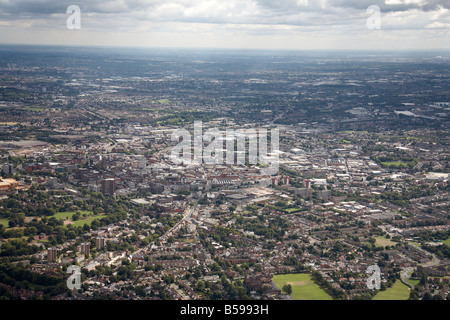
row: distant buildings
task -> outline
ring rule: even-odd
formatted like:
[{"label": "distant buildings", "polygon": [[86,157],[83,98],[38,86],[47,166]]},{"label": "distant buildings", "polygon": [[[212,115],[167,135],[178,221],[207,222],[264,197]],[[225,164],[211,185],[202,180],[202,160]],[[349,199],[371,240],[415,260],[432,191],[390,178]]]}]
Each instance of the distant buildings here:
[{"label": "distant buildings", "polygon": [[57,249],[53,247],[47,250],[48,256],[48,260],[49,262],[53,262],[56,261],[57,257]]},{"label": "distant buildings", "polygon": [[305,188],[309,189],[310,187],[311,189],[311,185],[312,181],[308,179],[306,179],[305,178],[304,183]]},{"label": "distant buildings", "polygon": [[11,175],[15,174],[15,170],[13,166],[14,165],[8,164],[4,164],[2,167],[2,173],[5,175]]},{"label": "distant buildings", "polygon": [[96,249],[99,250],[105,247],[105,238],[101,237],[97,237],[99,238],[96,238]]},{"label": "distant buildings", "polygon": [[90,253],[90,243],[86,242],[87,243],[82,243],[80,247],[80,252],[85,254],[86,257],[89,257]]},{"label": "distant buildings", "polygon": [[145,169],[147,165],[147,159],[144,157],[140,157],[138,160],[138,164],[140,169]]},{"label": "distant buildings", "polygon": [[114,196],[114,195],[116,191],[116,186],[115,179],[111,178],[107,179],[102,180],[101,185],[101,191],[103,195],[110,196]]},{"label": "distant buildings", "polygon": [[0,178],[0,191],[5,191],[10,190],[18,186],[18,182],[16,180],[12,179],[4,179]]}]

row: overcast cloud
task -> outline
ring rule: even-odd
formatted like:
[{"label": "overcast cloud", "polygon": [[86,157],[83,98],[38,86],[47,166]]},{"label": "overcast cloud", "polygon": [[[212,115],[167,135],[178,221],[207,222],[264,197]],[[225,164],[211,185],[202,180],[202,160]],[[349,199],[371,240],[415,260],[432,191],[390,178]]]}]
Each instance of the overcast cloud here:
[{"label": "overcast cloud", "polygon": [[[450,0],[287,0],[281,1],[263,0],[112,0],[0,0],[0,43],[87,44],[139,46],[222,47],[312,49],[415,49],[450,48]],[[68,30],[66,26],[67,15],[66,10],[69,5],[78,5],[81,10],[81,30]],[[370,30],[367,26],[367,21],[371,14],[367,12],[367,8],[374,5],[381,9],[381,30]]]}]

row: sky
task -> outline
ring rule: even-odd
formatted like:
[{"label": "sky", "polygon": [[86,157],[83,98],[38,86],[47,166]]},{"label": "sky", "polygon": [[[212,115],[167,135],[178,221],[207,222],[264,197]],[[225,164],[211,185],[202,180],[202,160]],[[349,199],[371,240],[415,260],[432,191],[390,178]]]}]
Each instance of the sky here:
[{"label": "sky", "polygon": [[[103,46],[217,48],[320,50],[411,50],[450,49],[450,0],[219,0],[26,0],[0,0],[0,43],[67,45],[98,45]],[[74,5],[80,9],[78,17],[76,11],[67,9]]]}]

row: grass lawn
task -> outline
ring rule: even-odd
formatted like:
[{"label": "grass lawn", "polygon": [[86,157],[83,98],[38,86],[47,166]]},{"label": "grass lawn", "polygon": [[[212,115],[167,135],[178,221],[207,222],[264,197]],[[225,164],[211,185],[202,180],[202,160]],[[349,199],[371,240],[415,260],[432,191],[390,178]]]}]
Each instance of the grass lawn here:
[{"label": "grass lawn", "polygon": [[442,243],[447,244],[445,245],[450,246],[450,238],[449,238],[446,240],[442,241]]},{"label": "grass lawn", "polygon": [[375,246],[379,247],[394,246],[398,243],[391,241],[390,239],[386,239],[384,236],[380,236],[375,238],[376,240]]},{"label": "grass lawn", "polygon": [[380,291],[373,299],[374,300],[407,300],[409,297],[410,293],[410,289],[404,284],[399,280],[397,280],[393,285],[392,287],[384,291]]},{"label": "grass lawn", "polygon": [[[72,216],[77,212],[73,211],[69,211],[67,212],[61,212],[49,217],[54,217],[58,220],[64,219],[65,220],[71,220]],[[94,213],[91,211],[84,211],[80,210],[80,214],[92,215]]]},{"label": "grass lawn", "polygon": [[9,227],[9,219],[5,219],[7,218],[3,219],[0,219],[0,224],[7,228]]},{"label": "grass lawn", "polygon": [[408,278],[407,281],[408,283],[415,287],[417,285],[420,283],[420,280],[415,280]]},{"label": "grass lawn", "polygon": [[289,208],[281,210],[288,214],[297,213],[295,212],[299,212],[302,210],[299,208]]},{"label": "grass lawn", "polygon": [[88,224],[90,226],[93,221],[96,220],[100,219],[107,216],[108,215],[96,215],[98,216],[93,216],[87,217],[87,218],[82,220],[74,221],[74,226],[78,227],[79,226],[84,226],[84,224]]},{"label": "grass lawn", "polygon": [[332,300],[332,298],[316,284],[311,280],[310,274],[287,274],[283,275],[276,275],[273,277],[273,281],[280,289],[287,284],[291,284],[292,288],[292,292],[290,296],[295,300]]},{"label": "grass lawn", "polygon": [[87,216],[86,218],[75,221],[72,220],[72,216],[76,213],[75,211],[61,212],[56,214],[50,217],[54,217],[59,220],[68,220],[72,221],[74,226],[78,227],[79,226],[84,226],[84,224],[88,224],[90,226],[93,221],[96,220],[100,219],[107,216],[108,215],[101,215],[93,216],[93,212],[91,211],[85,211],[81,210],[79,211],[81,215],[86,214]]},{"label": "grass lawn", "polygon": [[45,110],[45,108],[41,106],[35,105],[31,106],[29,106],[22,108],[22,110],[36,112],[41,112]]},{"label": "grass lawn", "polygon": [[408,163],[402,162],[396,161],[398,162],[381,162],[382,165],[386,167],[394,165],[393,166],[399,167],[401,166],[403,167],[407,167]]},{"label": "grass lawn", "polygon": [[420,280],[414,280],[410,278],[413,272],[414,271],[410,271],[408,274],[408,279],[406,280],[410,285],[415,286],[418,284],[419,284]]}]

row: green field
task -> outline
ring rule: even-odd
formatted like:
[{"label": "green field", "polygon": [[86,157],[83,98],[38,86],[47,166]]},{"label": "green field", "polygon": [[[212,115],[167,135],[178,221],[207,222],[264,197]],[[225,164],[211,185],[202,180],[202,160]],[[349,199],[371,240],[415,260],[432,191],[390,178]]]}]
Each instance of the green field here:
[{"label": "green field", "polygon": [[22,110],[36,112],[41,112],[45,110],[45,108],[41,106],[35,105],[31,106],[29,106],[22,108]]},{"label": "green field", "polygon": [[288,208],[286,209],[280,210],[288,214],[296,213],[301,211],[301,209],[299,208]]},{"label": "green field", "polygon": [[409,278],[408,277],[407,282],[414,287],[420,283],[420,280],[414,280]]},{"label": "green field", "polygon": [[450,246],[450,238],[449,238],[446,240],[442,241],[442,243],[447,244],[445,245]]},{"label": "green field", "polygon": [[318,285],[314,283],[309,274],[285,274],[281,275],[276,275],[273,277],[273,281],[277,286],[278,288],[282,289],[283,286],[287,284],[291,284],[292,288],[292,292],[290,296],[295,300],[333,300],[323,289],[321,289]]},{"label": "green field", "polygon": [[[91,224],[94,220],[98,220],[102,218],[108,216],[104,214],[94,216],[92,211],[85,211],[81,210],[79,211],[81,215],[86,214],[87,216],[86,218],[75,221],[72,220],[72,216],[76,213],[75,211],[61,212],[51,216],[46,217],[49,218],[53,217],[59,220],[67,220],[72,221],[74,226],[84,226],[84,224],[86,224],[91,225]],[[4,225],[7,228],[9,228],[9,219],[3,218],[4,219],[0,219],[0,225]]]},{"label": "green field", "polygon": [[9,220],[7,219],[0,219],[0,224],[6,227],[7,229],[9,226]]},{"label": "green field", "polygon": [[374,300],[407,300],[409,297],[410,293],[410,289],[404,284],[399,280],[397,280],[393,285],[392,287],[384,291],[380,291],[373,299]]},{"label": "green field", "polygon": [[56,214],[50,217],[54,217],[59,220],[68,220],[72,221],[74,226],[84,226],[84,224],[92,225],[90,224],[95,220],[101,219],[102,218],[107,216],[105,215],[99,215],[93,216],[93,212],[91,211],[85,211],[81,210],[79,211],[81,215],[86,214],[87,216],[86,218],[75,221],[72,220],[72,216],[76,213],[75,211],[61,212]]},{"label": "green field", "polygon": [[78,227],[79,226],[84,226],[84,224],[88,224],[90,227],[91,223],[95,220],[98,220],[104,217],[106,217],[106,215],[96,215],[98,216],[93,216],[87,217],[87,218],[82,220],[74,221],[74,226]]},{"label": "green field", "polygon": [[386,167],[393,166],[399,167],[401,166],[406,168],[408,167],[408,163],[404,162],[397,161],[395,162],[381,162],[382,166]]},{"label": "green field", "polygon": [[413,272],[414,271],[410,271],[408,274],[408,279],[406,280],[408,284],[409,282],[409,284],[414,287],[415,286],[418,284],[419,284],[420,280],[414,280],[410,278]]},{"label": "green field", "polygon": [[[66,212],[61,212],[51,216],[48,218],[53,217],[54,217],[58,220],[64,219],[65,220],[71,220],[72,216],[77,212],[73,211],[68,211]],[[85,211],[79,210],[80,214],[92,215],[94,213],[91,211]]]},{"label": "green field", "polygon": [[384,236],[380,236],[375,238],[376,240],[375,246],[379,247],[394,246],[398,243],[391,241],[390,239],[386,239]]}]

